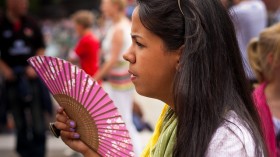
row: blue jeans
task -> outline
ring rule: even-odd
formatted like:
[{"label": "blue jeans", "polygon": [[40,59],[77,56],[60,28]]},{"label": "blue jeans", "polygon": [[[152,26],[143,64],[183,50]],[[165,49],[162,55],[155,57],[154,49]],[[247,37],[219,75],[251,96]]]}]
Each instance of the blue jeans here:
[{"label": "blue jeans", "polygon": [[33,80],[27,80],[25,87],[32,94],[32,99],[28,101],[21,99],[22,93],[20,93],[24,91],[19,90],[19,81],[13,82],[6,82],[7,87],[6,89],[8,101],[8,104],[13,115],[15,123],[17,139],[16,148],[17,151],[21,157],[45,157],[45,145],[46,141],[45,128],[45,121],[44,117],[42,101],[39,82],[38,78]]}]

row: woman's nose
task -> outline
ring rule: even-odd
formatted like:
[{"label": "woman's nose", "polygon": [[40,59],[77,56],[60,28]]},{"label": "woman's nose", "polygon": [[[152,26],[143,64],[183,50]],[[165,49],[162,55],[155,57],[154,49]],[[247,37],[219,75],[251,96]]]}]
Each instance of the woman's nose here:
[{"label": "woman's nose", "polygon": [[127,52],[123,55],[123,58],[127,61],[131,63],[135,63],[136,59],[135,60],[135,56],[133,52],[131,47],[130,47]]}]

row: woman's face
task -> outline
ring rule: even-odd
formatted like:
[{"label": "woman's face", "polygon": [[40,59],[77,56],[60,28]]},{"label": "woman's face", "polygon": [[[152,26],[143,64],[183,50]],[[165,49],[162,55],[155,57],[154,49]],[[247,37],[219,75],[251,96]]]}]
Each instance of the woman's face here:
[{"label": "woman's face", "polygon": [[79,37],[83,35],[82,34],[84,30],[83,26],[79,24],[74,22],[74,27],[76,32]]},{"label": "woman's face", "polygon": [[106,18],[110,18],[116,14],[117,10],[116,4],[113,3],[112,0],[102,0],[101,6],[101,10],[103,14]]},{"label": "woman's face", "polygon": [[170,52],[166,50],[162,39],[157,36],[145,28],[142,24],[139,18],[138,11],[138,6],[134,12],[132,18],[132,25],[131,34],[133,42],[127,53],[123,55],[125,59],[130,62],[129,72],[131,73],[131,79],[135,86],[138,93],[142,95],[159,99],[167,103],[173,103],[173,94],[172,94],[174,78],[179,59],[179,51]]},{"label": "woman's face", "polygon": [[269,72],[269,74],[268,72],[266,77],[270,80],[266,80],[269,81],[279,81],[280,77],[279,78],[280,74],[279,75],[280,67],[280,63],[279,61],[280,59],[274,57],[278,57],[275,52],[270,52],[272,53],[268,53],[266,57],[266,62],[263,63],[264,68],[262,69],[267,69],[265,70]]}]

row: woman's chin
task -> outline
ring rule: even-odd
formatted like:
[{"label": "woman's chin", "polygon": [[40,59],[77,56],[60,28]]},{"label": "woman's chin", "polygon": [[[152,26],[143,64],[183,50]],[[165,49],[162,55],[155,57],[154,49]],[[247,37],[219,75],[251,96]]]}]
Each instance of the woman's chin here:
[{"label": "woman's chin", "polygon": [[143,88],[143,86],[138,86],[138,88],[136,84],[135,87],[136,91],[139,95],[151,98],[158,99],[154,94],[151,93],[153,92],[148,91]]}]

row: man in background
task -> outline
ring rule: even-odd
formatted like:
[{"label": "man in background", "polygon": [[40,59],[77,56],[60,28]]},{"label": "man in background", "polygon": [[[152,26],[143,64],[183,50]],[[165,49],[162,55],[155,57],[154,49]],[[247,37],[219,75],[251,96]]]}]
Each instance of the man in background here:
[{"label": "man in background", "polygon": [[0,18],[0,51],[1,55],[0,60],[0,70],[4,77],[6,87],[5,92],[7,96],[7,103],[12,113],[15,122],[17,139],[16,148],[17,151],[21,157],[45,157],[45,144],[46,140],[45,133],[45,125],[42,101],[42,85],[32,67],[28,65],[27,60],[30,57],[37,55],[43,55],[45,46],[43,40],[43,36],[36,22],[27,16],[28,4],[28,0],[6,0],[6,9],[3,17]]},{"label": "man in background", "polygon": [[227,9],[228,8],[232,17],[232,20],[235,27],[237,39],[242,56],[245,70],[247,74],[247,78],[250,80],[251,84],[255,83],[256,79],[252,71],[248,62],[247,51],[247,47],[249,42],[252,38],[257,37],[262,30],[267,26],[267,13],[265,4],[260,0],[221,0],[221,1]]}]

